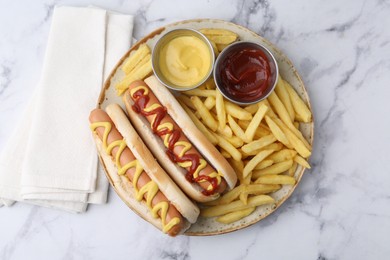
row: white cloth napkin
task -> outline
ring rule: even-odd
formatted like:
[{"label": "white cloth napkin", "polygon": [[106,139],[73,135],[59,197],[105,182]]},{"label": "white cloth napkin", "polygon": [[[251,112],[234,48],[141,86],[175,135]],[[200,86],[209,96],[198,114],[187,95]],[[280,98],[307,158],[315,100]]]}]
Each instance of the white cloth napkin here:
[{"label": "white cloth napkin", "polygon": [[9,141],[0,158],[0,197],[3,204],[8,205],[14,200],[76,212],[86,211],[87,203],[106,203],[108,183],[98,162],[95,148],[89,128],[88,119],[89,113],[95,106],[104,80],[119,59],[130,47],[133,27],[133,16],[112,13],[96,8],[55,7],[47,47],[41,80],[29,105],[21,123]]}]

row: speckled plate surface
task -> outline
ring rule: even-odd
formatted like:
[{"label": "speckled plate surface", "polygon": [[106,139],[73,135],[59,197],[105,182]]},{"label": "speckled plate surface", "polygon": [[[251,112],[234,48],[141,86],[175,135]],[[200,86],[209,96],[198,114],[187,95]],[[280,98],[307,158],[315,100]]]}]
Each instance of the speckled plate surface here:
[{"label": "speckled plate surface", "polygon": [[[231,30],[239,35],[240,40],[251,41],[260,43],[267,47],[273,54],[278,62],[280,75],[293,86],[298,93],[306,102],[311,110],[309,98],[303,83],[298,73],[289,59],[278,49],[268,41],[255,33],[241,26],[228,22],[220,20],[202,19],[198,20],[188,20],[167,25],[154,31],[137,42],[121,59],[111,73],[102,90],[98,102],[98,107],[103,108],[112,103],[117,103],[124,107],[121,97],[116,96],[115,85],[124,78],[124,74],[120,69],[123,63],[127,58],[130,52],[138,48],[140,44],[146,42],[151,49],[162,34],[172,29],[185,28],[199,29],[204,28],[221,28]],[[234,223],[228,224],[223,224],[216,222],[214,218],[207,218],[199,217],[198,221],[192,225],[190,229],[186,231],[185,235],[199,236],[216,235],[235,231],[249,226],[258,222],[266,217],[276,210],[287,198],[289,198],[301,179],[305,169],[299,165],[294,175],[297,181],[295,185],[283,185],[282,189],[270,195],[275,199],[276,203],[272,205],[259,206],[252,214]],[[311,143],[313,142],[314,127],[314,123],[304,124],[301,123],[300,129],[307,140]]]}]

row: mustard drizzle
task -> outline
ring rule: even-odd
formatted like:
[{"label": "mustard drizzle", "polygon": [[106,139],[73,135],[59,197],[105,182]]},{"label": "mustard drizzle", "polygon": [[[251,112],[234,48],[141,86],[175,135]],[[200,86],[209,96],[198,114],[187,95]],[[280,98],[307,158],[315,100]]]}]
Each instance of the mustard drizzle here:
[{"label": "mustard drizzle", "polygon": [[[165,129],[165,128],[169,130],[167,134],[165,135],[164,140],[164,144],[167,149],[169,146],[169,141],[171,136],[171,132],[174,128],[173,124],[169,122],[165,122],[156,127],[158,131]],[[174,144],[174,147],[179,146],[183,146],[183,149],[177,157],[182,157],[185,153],[191,149],[192,147],[191,143],[184,141],[179,141]],[[200,162],[197,168],[193,173],[193,177],[196,178],[198,177],[200,172],[207,166],[207,162],[204,159],[200,159]],[[150,90],[146,87],[141,85],[130,90],[130,93],[132,97],[137,91],[142,90],[144,91],[144,95],[148,95]],[[222,173],[218,169],[218,173],[214,171],[207,176],[212,178],[216,178],[219,186],[221,182]],[[160,104],[155,103],[151,105],[144,108],[144,112],[150,112],[160,107]],[[178,165],[183,168],[191,167],[192,163],[190,160],[185,162],[179,162]],[[153,118],[151,123],[151,127],[153,126],[157,116],[156,113]],[[207,190],[212,190],[212,185],[210,184],[207,188]],[[198,182],[204,182],[207,180],[202,180]]]},{"label": "mustard drizzle", "polygon": [[167,224],[166,221],[169,205],[167,201],[162,201],[153,206],[152,207],[152,202],[159,190],[158,185],[152,180],[139,189],[136,185],[143,171],[144,171],[138,160],[136,159],[130,162],[123,166],[121,165],[120,160],[121,155],[127,146],[125,140],[117,140],[113,142],[108,145],[108,136],[112,128],[111,122],[95,122],[90,125],[91,130],[96,134],[96,129],[99,127],[104,127],[103,142],[103,147],[107,155],[111,155],[112,157],[112,152],[115,147],[119,147],[115,157],[115,163],[118,170],[118,175],[124,175],[130,168],[135,168],[135,172],[134,177],[132,183],[135,191],[136,201],[142,201],[145,194],[146,194],[146,204],[152,214],[153,218],[158,218],[158,212],[161,212],[161,220],[164,234],[167,232],[176,225],[180,223],[180,219],[177,217],[172,218]]}]

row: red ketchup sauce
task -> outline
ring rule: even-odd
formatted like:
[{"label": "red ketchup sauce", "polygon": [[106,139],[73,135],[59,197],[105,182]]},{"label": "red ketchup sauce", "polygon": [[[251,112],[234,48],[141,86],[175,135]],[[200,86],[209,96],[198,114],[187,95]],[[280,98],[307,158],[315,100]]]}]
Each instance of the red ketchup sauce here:
[{"label": "red ketchup sauce", "polygon": [[247,46],[243,46],[228,53],[222,62],[219,71],[222,87],[225,91],[225,94],[235,100],[243,102],[252,102],[257,100],[266,93],[268,89],[272,84],[271,70],[269,61],[266,55],[262,50]]},{"label": "red ketchup sauce", "polygon": [[198,167],[200,163],[200,157],[196,154],[192,154],[186,153],[181,157],[175,154],[173,150],[175,144],[180,138],[182,131],[174,128],[171,131],[167,128],[163,128],[157,131],[157,128],[160,124],[162,120],[167,114],[166,108],[162,106],[148,112],[144,111],[150,99],[148,95],[145,95],[144,90],[140,89],[133,94],[132,97],[134,101],[134,105],[132,107],[135,112],[143,115],[144,116],[157,115],[152,126],[152,131],[156,134],[161,137],[165,136],[167,134],[171,134],[169,139],[168,146],[166,153],[172,162],[176,163],[183,162],[191,161],[191,165],[188,170],[185,177],[189,182],[194,183],[194,182],[198,183],[202,181],[206,181],[210,183],[213,189],[208,190],[204,188],[201,193],[207,196],[214,194],[218,187],[218,182],[217,178],[210,177],[206,175],[200,175],[194,179],[194,173]]}]

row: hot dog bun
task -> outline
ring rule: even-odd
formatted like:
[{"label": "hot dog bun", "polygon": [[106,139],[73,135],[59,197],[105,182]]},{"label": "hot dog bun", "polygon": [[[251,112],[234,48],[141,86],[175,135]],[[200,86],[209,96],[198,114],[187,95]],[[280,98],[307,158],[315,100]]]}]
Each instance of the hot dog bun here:
[{"label": "hot dog bun", "polygon": [[202,190],[200,186],[193,183],[188,182],[185,177],[186,170],[181,167],[177,164],[171,161],[167,154],[166,154],[164,145],[162,140],[156,135],[153,132],[149,125],[149,123],[146,118],[140,116],[135,112],[133,111],[131,107],[133,104],[130,97],[130,92],[126,91],[123,97],[124,98],[127,110],[132,123],[139,133],[143,140],[149,140],[147,142],[150,149],[153,154],[157,159],[161,165],[169,174],[172,178],[181,188],[188,196],[196,201],[201,202],[205,202],[214,200],[218,198],[219,194],[207,196],[201,193]]},{"label": "hot dog bun", "polygon": [[[159,83],[155,76],[151,76],[144,81],[137,81],[131,84],[129,89],[123,97],[130,119],[132,123],[144,140],[154,155],[163,167],[188,196],[199,202],[205,202],[215,200],[225,189],[226,184],[230,190],[236,185],[237,178],[234,170],[213,144],[210,143],[207,139],[197,128],[181,106],[167,88]],[[167,149],[164,145],[163,138],[154,133],[151,127],[151,119],[142,115],[133,108],[134,104],[134,99],[131,95],[132,88],[138,85],[145,85],[154,93],[149,93],[151,105],[157,103],[166,108],[169,118],[164,117],[161,123],[171,122],[183,132],[186,139],[188,139],[194,148],[192,152],[198,154],[208,162],[206,171],[210,172],[209,168],[222,173],[222,181],[220,186],[216,193],[207,195],[203,194],[204,188],[204,183],[191,183],[186,178],[186,174],[187,170],[171,160],[167,154]]]},{"label": "hot dog bun", "polygon": [[[153,208],[160,202],[166,201],[168,206],[166,222],[175,217],[180,221],[168,230],[165,230],[169,235],[174,236],[185,231],[190,225],[196,221],[199,214],[199,209],[193,202],[188,199],[155,160],[153,156],[130,123],[120,106],[116,104],[112,104],[106,108],[107,116],[103,115],[104,111],[98,109],[91,112],[90,120],[91,124],[101,122],[109,122],[111,119],[113,124],[109,135],[107,144],[105,145],[102,136],[102,129],[95,129],[94,133],[94,137],[101,160],[107,171],[107,176],[118,194],[127,205],[140,216],[161,230],[164,229],[162,210],[158,210],[158,216],[154,217],[146,202],[149,191],[145,193],[141,201],[136,199],[143,187],[153,182],[157,185],[158,189],[157,193],[151,200],[151,205]],[[137,160],[143,170],[137,182],[137,190],[135,189],[133,181],[135,169],[129,168],[124,175],[120,175],[120,169],[117,165],[115,156],[119,149],[117,148],[112,149],[112,153],[107,153],[107,148],[118,139],[114,136],[118,131],[126,146],[119,158],[122,169],[133,160]]]}]

